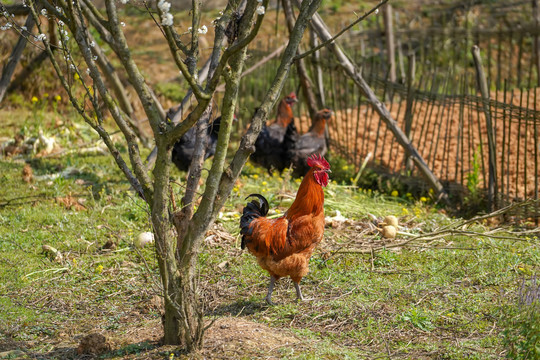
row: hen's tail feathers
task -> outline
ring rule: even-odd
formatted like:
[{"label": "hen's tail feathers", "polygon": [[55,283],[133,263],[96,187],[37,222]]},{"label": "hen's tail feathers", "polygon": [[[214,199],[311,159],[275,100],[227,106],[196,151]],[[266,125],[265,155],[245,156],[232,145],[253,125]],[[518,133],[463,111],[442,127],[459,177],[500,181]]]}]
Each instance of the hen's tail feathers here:
[{"label": "hen's tail feathers", "polygon": [[247,203],[243,210],[243,213],[240,219],[240,226],[241,230],[240,232],[242,235],[241,248],[244,249],[246,245],[245,235],[251,235],[252,231],[250,225],[253,220],[257,218],[266,216],[269,210],[269,206],[268,202],[265,197],[259,194],[251,194],[245,198],[256,197],[257,199]]},{"label": "hen's tail feathers", "polygon": [[295,143],[297,142],[299,136],[295,125],[294,121],[293,121],[287,126],[283,141],[283,147],[285,150],[287,152],[295,147]]}]

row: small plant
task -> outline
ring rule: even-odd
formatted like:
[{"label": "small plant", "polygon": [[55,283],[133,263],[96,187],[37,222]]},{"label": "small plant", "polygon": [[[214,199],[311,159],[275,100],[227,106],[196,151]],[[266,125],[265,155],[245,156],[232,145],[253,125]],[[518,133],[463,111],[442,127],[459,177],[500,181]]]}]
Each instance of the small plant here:
[{"label": "small plant", "polygon": [[393,252],[386,249],[381,250],[376,256],[374,260],[374,265],[383,267],[392,265],[396,262],[397,258],[396,254]]},{"label": "small plant", "polygon": [[404,322],[409,322],[415,327],[423,331],[429,332],[435,328],[435,327],[432,323],[427,314],[413,306],[409,311],[405,312],[401,315],[401,320]]},{"label": "small plant", "polygon": [[467,175],[467,187],[468,193],[464,200],[464,201],[468,208],[469,206],[476,207],[480,206],[483,201],[483,195],[482,191],[480,187],[480,147],[475,152],[473,156],[473,160],[471,166],[471,171]]}]

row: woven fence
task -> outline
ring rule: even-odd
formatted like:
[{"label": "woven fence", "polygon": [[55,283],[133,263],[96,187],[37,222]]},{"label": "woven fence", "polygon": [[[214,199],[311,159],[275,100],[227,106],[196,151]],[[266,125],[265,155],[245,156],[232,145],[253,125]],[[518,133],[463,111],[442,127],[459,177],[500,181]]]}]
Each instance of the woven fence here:
[{"label": "woven fence", "polygon": [[[465,28],[449,22],[445,27],[435,26],[437,21],[443,23],[457,11],[466,12],[462,9],[439,8],[440,17],[423,27],[401,29],[398,24],[395,33],[395,51],[396,77],[392,79],[388,56],[387,38],[380,18],[374,18],[341,42],[348,53],[356,62],[366,80],[407,135],[433,172],[458,201],[474,190],[482,192],[488,187],[489,170],[488,151],[488,132],[492,130],[495,147],[495,192],[492,205],[497,208],[522,199],[539,199],[540,157],[540,95],[536,86],[539,81],[535,42],[540,32],[538,27],[530,18],[491,26],[501,16],[520,17],[525,8],[530,14],[530,2],[515,2],[489,9],[489,22],[479,17],[478,24],[468,22]],[[318,64],[308,59],[306,64],[314,80],[316,66],[321,66],[323,77],[325,106],[335,110],[335,120],[329,124],[329,134],[332,153],[341,155],[358,169],[368,154],[372,154],[371,166],[382,168],[393,174],[406,174],[409,181],[419,187],[426,186],[417,176],[403,149],[351,80],[347,78],[328,52],[323,49]],[[275,67],[275,62],[270,62],[242,81],[244,97],[239,109],[247,120],[257,100],[265,95],[258,92],[258,83],[271,81]],[[480,47],[490,93],[488,100],[484,100],[478,91],[477,76],[471,53],[472,44]],[[297,128],[304,133],[310,125],[306,107],[301,104],[297,107]],[[251,54],[253,63],[281,44],[260,44],[259,49]],[[285,91],[299,90],[297,74],[292,71]],[[540,212],[537,205],[527,216],[537,216]],[[483,12],[481,4],[467,11]],[[490,116],[492,123],[491,129],[487,124],[486,113]],[[400,14],[402,24],[406,15]]]}]

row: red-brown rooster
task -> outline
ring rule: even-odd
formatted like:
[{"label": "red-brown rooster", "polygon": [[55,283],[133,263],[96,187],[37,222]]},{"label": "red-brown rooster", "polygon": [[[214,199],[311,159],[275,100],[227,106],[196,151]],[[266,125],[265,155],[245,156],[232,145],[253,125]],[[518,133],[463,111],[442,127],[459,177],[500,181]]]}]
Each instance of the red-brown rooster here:
[{"label": "red-brown rooster", "polygon": [[276,120],[270,125],[263,127],[255,143],[255,151],[250,157],[252,161],[262,166],[268,170],[276,169],[281,171],[290,165],[290,161],[286,147],[284,143],[285,134],[287,133],[289,138],[294,138],[293,143],[298,134],[294,123],[293,111],[291,106],[298,101],[293,91],[279,102]]},{"label": "red-brown rooster", "polygon": [[251,194],[246,199],[252,196],[257,197],[257,200],[250,201],[243,210],[243,214],[240,220],[242,239],[241,245],[242,249],[246,247],[257,259],[260,266],[270,274],[270,281],[266,301],[271,304],[271,297],[275,281],[281,277],[290,276],[294,283],[298,300],[304,300],[299,285],[301,280],[308,272],[308,262],[315,248],[322,241],[324,229],[324,193],[322,187],[327,186],[329,179],[330,166],[326,160],[319,155],[313,155],[307,161],[310,169],[304,178],[298,190],[295,200],[284,216],[274,219],[266,218],[269,208],[267,200],[261,194]]}]

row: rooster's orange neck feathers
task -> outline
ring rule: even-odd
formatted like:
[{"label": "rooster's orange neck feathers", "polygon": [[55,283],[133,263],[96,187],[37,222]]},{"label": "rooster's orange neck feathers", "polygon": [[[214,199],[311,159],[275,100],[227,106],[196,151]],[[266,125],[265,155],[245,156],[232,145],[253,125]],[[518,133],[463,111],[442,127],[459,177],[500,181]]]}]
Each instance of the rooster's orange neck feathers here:
[{"label": "rooster's orange neck feathers", "polygon": [[287,212],[287,219],[292,220],[303,215],[323,213],[324,193],[321,186],[316,181],[314,175],[314,168],[311,168],[304,178],[298,190],[295,200]]}]

